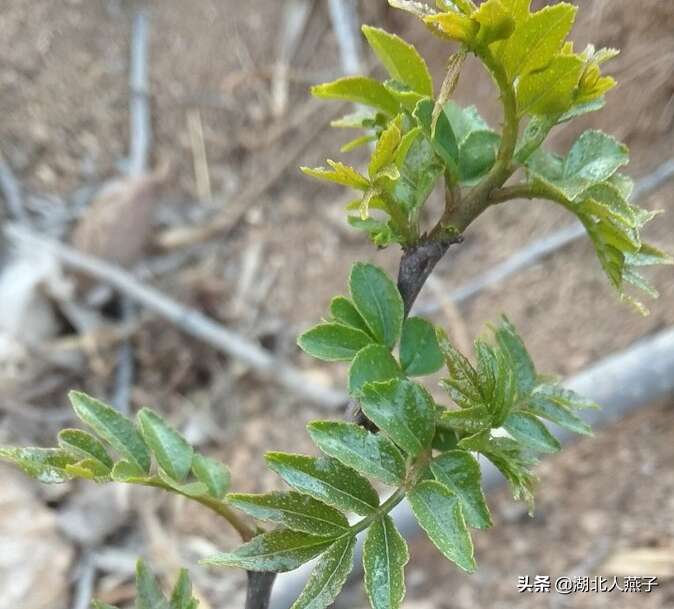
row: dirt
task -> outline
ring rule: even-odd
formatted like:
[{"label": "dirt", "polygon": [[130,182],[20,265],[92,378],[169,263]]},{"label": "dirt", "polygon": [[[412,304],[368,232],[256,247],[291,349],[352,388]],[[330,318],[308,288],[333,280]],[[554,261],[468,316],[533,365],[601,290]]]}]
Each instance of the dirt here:
[{"label": "dirt", "polygon": [[[285,104],[272,87],[285,3],[257,0],[245,6],[231,0],[145,2],[150,20],[150,92],[153,130],[152,167],[167,163],[170,168],[156,222],[157,237],[182,224],[200,224],[236,203],[257,182],[267,186],[245,206],[241,219],[220,239],[181,248],[182,263],[171,273],[156,273],[152,285],[240,331],[316,377],[343,384],[344,366],[322,366],[300,354],[293,343],[297,334],[324,314],[332,296],[344,292],[350,261],[368,259],[394,272],[400,255],[395,247],[380,252],[347,229],[342,208],[349,195],[304,177],[297,166],[314,166],[338,155],[338,146],[325,126],[336,107],[310,101],[307,86],[340,75],[337,48],[325,7],[317,1],[293,61]],[[596,576],[605,557],[621,548],[674,548],[674,531],[665,515],[674,508],[671,408],[665,405],[648,409],[545,462],[539,471],[544,483],[535,519],[527,520],[502,490],[494,495],[496,529],[475,537],[480,570],[471,580],[446,565],[429,545],[414,541],[408,575],[409,607],[542,606],[548,599],[517,592],[517,575],[563,576],[583,569]],[[15,0],[0,7],[0,149],[23,187],[28,210],[37,218],[77,216],[93,190],[122,172],[128,148],[128,54],[131,13],[141,2],[114,0]],[[303,426],[324,412],[293,395],[260,382],[250,370],[152,316],[133,335],[136,370],[132,404],[156,407],[207,451],[231,465],[234,489],[247,492],[280,488],[279,481],[262,466],[265,450],[313,451]],[[569,374],[674,322],[672,268],[647,272],[662,294],[645,319],[617,300],[586,240],[580,240],[459,307],[433,316],[460,344],[484,332],[485,324],[504,311],[523,336],[540,370]],[[632,161],[626,172],[637,178],[656,168],[674,151],[674,5],[661,1],[599,0],[583,4],[574,36],[580,49],[589,40],[623,50],[608,68],[620,82],[603,111],[555,134],[553,145],[565,150],[581,128],[603,128],[629,144]],[[551,203],[519,202],[489,210],[437,267],[435,288],[422,291],[420,305],[436,299],[505,259],[529,241],[568,225],[570,217]],[[104,398],[112,388],[116,351],[101,343],[86,351],[82,366],[62,374],[48,367],[49,389],[31,398],[25,384],[14,389],[1,426],[3,442],[49,443],[67,418],[66,390],[76,385]],[[133,521],[107,541],[151,555],[165,573],[232,544],[233,537],[195,507],[153,499],[156,509],[143,517],[150,533]],[[361,20],[392,29],[419,45],[439,83],[447,51],[410,18],[370,1],[360,3]],[[651,595],[639,595],[638,605],[629,594],[550,598],[550,606],[670,607],[674,604],[671,573]],[[235,606],[244,581],[237,575],[196,569],[196,581],[206,607]],[[462,103],[478,101],[493,124],[500,119],[487,78],[472,63],[463,75],[456,96]],[[674,220],[671,187],[664,186],[640,204],[668,211],[647,230],[648,239],[671,251]],[[188,116],[201,121],[212,197],[199,200]],[[111,574],[96,579],[95,593],[114,603],[123,598],[128,576]],[[346,594],[342,607],[363,605],[357,591]],[[64,497],[43,494],[44,500],[57,509]],[[161,255],[157,248],[148,252],[148,266]],[[129,530],[144,541],[130,544]]]}]

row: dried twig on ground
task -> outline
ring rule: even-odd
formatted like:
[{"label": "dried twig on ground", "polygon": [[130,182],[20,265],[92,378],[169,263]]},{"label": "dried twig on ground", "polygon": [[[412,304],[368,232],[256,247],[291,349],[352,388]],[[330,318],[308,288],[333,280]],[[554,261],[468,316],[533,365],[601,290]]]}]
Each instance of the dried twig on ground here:
[{"label": "dried twig on ground", "polygon": [[111,286],[172,323],[182,331],[245,363],[258,374],[276,381],[294,393],[305,396],[324,408],[335,409],[346,403],[346,398],[341,392],[318,385],[297,369],[280,361],[269,352],[196,310],[185,306],[156,290],[143,284],[123,269],[79,252],[74,249],[34,232],[15,225],[7,225],[4,230],[6,236],[15,243],[22,242],[34,248],[43,248],[70,268]]}]

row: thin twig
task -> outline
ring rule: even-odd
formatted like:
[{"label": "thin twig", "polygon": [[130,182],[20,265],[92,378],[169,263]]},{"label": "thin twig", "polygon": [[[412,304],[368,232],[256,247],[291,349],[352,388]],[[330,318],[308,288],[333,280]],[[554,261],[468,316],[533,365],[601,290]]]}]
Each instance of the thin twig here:
[{"label": "thin twig", "polygon": [[183,305],[158,291],[140,282],[122,268],[87,255],[38,233],[9,223],[4,229],[5,235],[14,242],[22,242],[34,248],[44,248],[70,268],[111,286],[167,320],[184,332],[241,361],[262,376],[274,380],[294,393],[305,396],[324,408],[333,410],[346,403],[346,397],[341,392],[316,384],[296,368],[281,362],[269,352],[196,310]]},{"label": "thin twig", "polygon": [[197,191],[197,196],[200,201],[210,202],[212,198],[210,175],[204,140],[202,120],[199,110],[195,108],[191,108],[187,110],[187,121],[190,138]]}]

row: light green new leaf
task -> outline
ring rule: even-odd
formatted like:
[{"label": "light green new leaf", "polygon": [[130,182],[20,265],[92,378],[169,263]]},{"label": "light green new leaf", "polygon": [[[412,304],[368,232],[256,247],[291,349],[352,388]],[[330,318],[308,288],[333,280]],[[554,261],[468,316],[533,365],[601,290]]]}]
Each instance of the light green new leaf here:
[{"label": "light green new leaf", "polygon": [[343,586],[353,566],[355,542],[355,535],[346,535],[334,543],[320,558],[299,597],[290,609],[323,609],[331,605]]},{"label": "light green new leaf", "polygon": [[297,343],[301,349],[314,357],[326,361],[347,361],[353,359],[357,352],[369,345],[374,343],[373,338],[361,330],[338,323],[327,322],[314,327],[299,336]]},{"label": "light green new leaf", "polygon": [[389,348],[393,346],[400,335],[403,318],[403,302],[395,283],[384,270],[372,264],[359,262],[353,265],[349,278],[349,287],[353,304],[371,331],[377,342]]},{"label": "light green new leaf", "polygon": [[69,397],[76,415],[88,426],[122,455],[145,473],[149,471],[151,461],[149,451],[141,435],[133,423],[113,408],[81,392],[71,391]]},{"label": "light green new leaf", "polygon": [[386,515],[372,523],[368,529],[363,546],[363,559],[365,587],[372,609],[397,609],[405,595],[404,568],[409,559],[409,555],[406,542],[396,528],[394,523],[390,516]]},{"label": "light green new leaf", "polygon": [[265,533],[257,536],[232,551],[219,554],[199,561],[200,564],[237,567],[250,571],[275,572],[284,572],[292,570],[307,562],[324,551],[334,543],[334,539],[288,530],[281,530]]},{"label": "light green new leaf", "polygon": [[178,482],[182,481],[190,471],[192,463],[193,449],[183,436],[168,425],[160,415],[148,408],[143,408],[138,412],[137,417],[140,424],[142,434],[157,460],[158,465],[172,478]]},{"label": "light green new leaf", "polygon": [[510,82],[514,82],[516,78],[547,66],[560,49],[571,29],[577,8],[567,3],[560,3],[554,6],[544,8],[516,27],[511,36],[500,49],[500,54],[498,58],[502,61]]},{"label": "light green new leaf", "polygon": [[405,476],[405,462],[401,454],[394,444],[384,436],[374,434],[355,424],[332,421],[314,421],[307,426],[310,437],[323,452],[364,475],[375,478],[391,486],[399,486],[403,483]]},{"label": "light green new leaf", "polygon": [[593,435],[590,425],[585,422],[555,401],[545,396],[535,392],[526,402],[522,407],[525,411],[546,419],[564,428],[579,434],[590,436]]},{"label": "light green new leaf", "polygon": [[380,135],[372,154],[368,168],[368,173],[371,180],[375,180],[380,172],[395,164],[397,150],[401,142],[402,135],[399,126],[399,120],[393,120],[389,125]]},{"label": "light green new leaf", "polygon": [[348,186],[358,190],[365,191],[370,187],[369,181],[352,167],[328,159],[327,162],[333,170],[322,168],[315,168],[301,167],[301,171],[307,175],[321,179],[325,179],[341,185]]},{"label": "light green new leaf", "polygon": [[366,416],[390,437],[398,446],[411,455],[416,456],[426,450],[432,441],[435,429],[435,403],[424,387],[417,383],[406,379],[394,379],[385,383],[366,384],[363,388],[363,396],[361,400],[361,407]]},{"label": "light green new leaf", "polygon": [[517,97],[518,109],[520,116],[526,113],[535,115],[556,114],[561,114],[569,110],[573,103],[573,96],[584,64],[580,58],[574,55],[561,55],[554,58],[549,66],[544,70],[527,74],[521,78],[517,86]]},{"label": "light green new leaf", "polygon": [[230,473],[228,469],[224,464],[198,453],[194,453],[192,459],[191,467],[193,473],[199,482],[203,483],[208,489],[209,494],[216,499],[221,499],[226,493],[230,484]]},{"label": "light green new leaf", "polygon": [[96,461],[109,473],[113,466],[113,462],[100,440],[88,432],[78,429],[62,429],[57,436],[57,440],[60,447],[77,461],[84,459]]},{"label": "light green new leaf", "polygon": [[230,494],[227,498],[231,505],[259,520],[283,524],[289,529],[326,537],[336,537],[345,533],[349,527],[348,520],[340,511],[308,495],[293,491],[288,492],[273,492],[261,495],[251,494]]},{"label": "light green new leaf", "polygon": [[126,483],[144,484],[145,483],[152,478],[145,472],[136,465],[126,460],[123,459],[116,462],[111,472],[111,477],[114,481]]},{"label": "light green new leaf", "polygon": [[162,593],[160,586],[147,564],[143,561],[139,560],[136,566],[136,586],[137,592],[136,605],[136,609],[170,609],[169,603]]},{"label": "light green new leaf", "polygon": [[404,324],[399,349],[400,364],[404,373],[411,376],[432,374],[441,368],[444,362],[442,354],[439,349],[434,326],[425,319],[414,317],[409,317]]},{"label": "light green new leaf", "polygon": [[29,476],[43,483],[51,484],[62,483],[73,478],[66,470],[67,466],[75,461],[62,449],[27,447],[23,448],[15,447],[0,448],[0,457],[7,459],[19,467]]},{"label": "light green new leaf", "polygon": [[478,10],[472,14],[472,18],[480,24],[480,29],[478,33],[477,39],[480,44],[490,44],[496,41],[508,38],[512,33],[516,26],[516,22],[509,9],[501,0],[487,0],[479,6]]},{"label": "light green new leaf", "polygon": [[503,424],[503,428],[517,440],[534,449],[542,452],[551,453],[557,452],[561,447],[560,442],[552,435],[544,424],[534,416],[525,412],[513,412],[507,417]]},{"label": "light green new leaf", "polygon": [[397,36],[376,27],[364,26],[362,30],[370,46],[382,63],[392,78],[406,85],[412,90],[424,96],[433,96],[433,87],[431,77],[425,62],[414,47]]},{"label": "light green new leaf", "polygon": [[326,99],[339,99],[377,108],[387,115],[392,118],[400,112],[400,104],[386,89],[383,84],[371,78],[363,76],[347,76],[330,83],[315,86],[310,90],[315,97]]},{"label": "light green new leaf", "polygon": [[502,314],[499,321],[499,326],[495,330],[495,336],[500,347],[516,377],[518,394],[522,397],[529,395],[533,389],[536,382],[537,376],[536,370],[532,360],[522,340],[515,330],[510,321]]},{"label": "light green new leaf", "polygon": [[382,345],[373,344],[366,347],[357,353],[352,362],[349,368],[348,375],[348,385],[349,395],[356,396],[362,392],[362,388],[365,383],[385,381],[403,376],[398,364],[388,348]]},{"label": "light green new leaf", "polygon": [[460,502],[456,494],[445,486],[436,481],[426,481],[421,482],[408,493],[408,499],[415,517],[430,539],[445,557],[467,572],[472,572],[477,568],[473,555],[473,544],[463,516]]},{"label": "light green new leaf", "polygon": [[489,528],[492,524],[490,514],[487,507],[481,483],[481,472],[478,462],[469,452],[462,450],[451,450],[435,458],[431,463],[430,467],[436,480],[454,492],[460,501],[466,524],[474,528],[483,529]]},{"label": "light green new leaf", "polygon": [[379,505],[379,496],[368,480],[350,468],[333,459],[325,457],[319,458],[279,452],[269,452],[264,456],[268,466],[290,486],[299,492],[308,494],[317,499],[341,510],[352,511],[363,516],[371,514]]}]

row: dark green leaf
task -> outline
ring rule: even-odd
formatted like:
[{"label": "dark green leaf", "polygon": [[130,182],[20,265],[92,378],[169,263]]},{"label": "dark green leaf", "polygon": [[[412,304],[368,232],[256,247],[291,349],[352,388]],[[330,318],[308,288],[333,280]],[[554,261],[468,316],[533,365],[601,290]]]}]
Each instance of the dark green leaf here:
[{"label": "dark green leaf", "polygon": [[374,342],[371,336],[358,329],[338,323],[327,322],[314,327],[301,335],[298,339],[297,343],[304,351],[317,358],[326,361],[347,361],[352,359],[361,349]]},{"label": "dark green leaf", "polygon": [[537,374],[533,363],[529,354],[526,349],[522,340],[510,322],[503,314],[500,319],[498,328],[494,331],[498,343],[516,377],[518,394],[523,397],[529,395],[533,389],[536,382]]},{"label": "dark green leaf", "polygon": [[339,99],[377,108],[392,118],[398,114],[400,110],[399,103],[386,89],[382,84],[372,78],[361,76],[348,76],[329,83],[319,85],[312,88],[312,93],[315,97],[331,99]]},{"label": "dark green leaf", "polygon": [[184,437],[166,423],[163,418],[148,408],[142,408],[137,415],[142,433],[148,445],[156,457],[158,465],[172,478],[178,482],[182,481],[190,471],[192,463],[193,449]]},{"label": "dark green leaf", "polygon": [[381,29],[367,26],[363,26],[362,30],[370,46],[391,76],[396,80],[408,86],[411,90],[426,96],[433,96],[433,87],[431,77],[425,62],[414,47],[400,38]]},{"label": "dark green leaf", "polygon": [[367,476],[373,477],[391,486],[398,486],[403,483],[405,476],[405,462],[397,448],[384,436],[376,435],[355,424],[331,421],[314,421],[307,426],[310,437],[322,451],[346,465]]},{"label": "dark green leaf", "polygon": [[137,590],[136,609],[170,609],[169,603],[163,594],[156,579],[147,565],[143,560],[138,560],[136,567],[136,586]]},{"label": "dark green leaf", "polygon": [[[485,405],[480,404],[473,406],[465,407],[459,410],[448,410],[442,413],[440,422],[443,426],[464,434],[475,434],[486,428],[491,428],[492,424],[491,416],[489,411]],[[456,398],[452,398],[456,401]]]},{"label": "dark green leaf", "polygon": [[552,453],[557,451],[561,448],[561,444],[548,430],[544,424],[533,415],[523,412],[517,412],[509,414],[503,425],[504,429],[516,439],[534,449],[543,452]]},{"label": "dark green leaf", "polygon": [[369,345],[357,353],[350,366],[348,373],[348,387],[350,395],[359,395],[364,384],[379,381],[385,381],[402,376],[402,372],[395,359],[387,347],[380,345]]},{"label": "dark green leaf", "polygon": [[361,330],[370,335],[370,331],[362,317],[350,300],[342,296],[337,296],[331,301],[330,310],[336,321],[348,326]]},{"label": "dark green leaf", "polygon": [[463,516],[460,502],[456,494],[443,485],[436,481],[422,481],[408,493],[408,499],[417,520],[427,534],[429,538],[445,557],[467,572],[472,572],[477,568],[473,555],[473,545]]},{"label": "dark green leaf", "polygon": [[74,461],[66,452],[60,449],[6,447],[0,449],[0,457],[7,459],[19,467],[29,476],[43,483],[53,484],[64,482],[74,477],[67,473],[66,467]]},{"label": "dark green leaf", "polygon": [[456,175],[459,156],[457,140],[447,115],[441,111],[434,124],[433,117],[434,101],[430,99],[424,99],[418,103],[414,111],[414,115],[423,133],[432,143],[436,153],[449,171]]},{"label": "dark green leaf", "polygon": [[480,114],[475,105],[463,108],[450,99],[443,106],[443,110],[449,121],[458,143],[462,144],[471,133],[478,131],[490,131],[488,124]]},{"label": "dark green leaf", "polygon": [[404,323],[399,349],[400,364],[404,373],[411,376],[432,374],[441,368],[444,360],[439,348],[434,326],[423,318],[411,317]]},{"label": "dark green leaf", "polygon": [[427,449],[433,438],[435,427],[435,404],[431,396],[420,384],[404,379],[394,379],[388,382],[367,384],[363,387],[363,396],[361,400],[361,407],[366,416],[390,437],[402,449],[413,456],[417,456]]},{"label": "dark green leaf", "polygon": [[148,472],[150,467],[150,454],[142,437],[133,423],[113,408],[81,392],[71,391],[69,397],[75,412],[81,420],[122,455],[144,472]]},{"label": "dark green leaf", "polygon": [[467,182],[483,176],[492,168],[495,163],[497,154],[501,141],[501,136],[493,131],[484,130],[486,131],[472,131],[461,144],[459,151],[459,177],[462,182]]},{"label": "dark green leaf", "polygon": [[170,599],[170,609],[196,609],[198,604],[197,600],[192,597],[192,587],[189,575],[186,569],[181,569]]},{"label": "dark green leaf", "polygon": [[323,609],[332,603],[342,588],[353,565],[355,541],[355,535],[346,535],[337,541],[327,550],[323,553],[315,567],[305,587],[297,600],[290,609]]},{"label": "dark green leaf", "polygon": [[293,530],[309,533],[320,536],[335,537],[344,533],[349,527],[348,520],[340,511],[310,496],[297,492],[273,492],[261,495],[249,494],[230,494],[227,499],[232,505],[259,520],[280,523]]},{"label": "dark green leaf", "polygon": [[403,318],[403,306],[402,299],[395,283],[383,269],[368,263],[355,263],[352,268],[349,279],[349,286],[353,303],[378,342],[390,348],[394,345],[400,335]]},{"label": "dark green leaf", "polygon": [[461,504],[466,523],[470,526],[481,529],[489,528],[492,523],[485,499],[481,484],[481,473],[479,465],[476,460],[469,452],[462,450],[451,450],[435,458],[431,463],[431,469],[436,480],[454,492],[457,496]]},{"label": "dark green leaf", "polygon": [[363,558],[365,589],[373,609],[397,609],[405,595],[404,568],[409,559],[407,544],[396,528],[394,523],[390,516],[386,515],[371,524],[367,532],[363,547]]},{"label": "dark green leaf", "polygon": [[57,437],[59,446],[74,458],[78,460],[85,459],[91,459],[97,461],[109,472],[113,465],[113,461],[107,453],[104,446],[96,437],[89,433],[79,429],[64,429],[59,432]]},{"label": "dark green leaf", "polygon": [[438,328],[436,332],[439,347],[443,355],[447,369],[450,375],[450,380],[454,386],[461,388],[461,392],[472,402],[479,403],[482,401],[477,373],[467,358],[460,353],[450,342],[446,334],[443,330]]},{"label": "dark green leaf", "polygon": [[590,426],[578,417],[552,399],[535,392],[525,404],[526,411],[533,413],[533,414],[544,418],[560,426],[576,433],[592,436],[593,434]]},{"label": "dark green leaf", "polygon": [[228,490],[230,482],[230,473],[227,467],[223,464],[198,453],[194,453],[192,459],[191,469],[197,480],[205,484],[208,489],[209,494],[216,499],[221,499]]},{"label": "dark green leaf", "polygon": [[258,535],[232,552],[225,552],[206,559],[199,560],[200,564],[238,567],[249,571],[276,572],[284,572],[292,570],[307,562],[324,551],[334,543],[335,539],[327,538],[289,530],[279,530]]},{"label": "dark green leaf", "polygon": [[308,494],[317,499],[342,510],[355,512],[361,515],[371,514],[379,505],[379,497],[369,481],[350,468],[333,459],[324,457],[318,458],[300,455],[276,452],[269,452],[264,456],[268,466],[282,478],[286,483],[299,492]]}]

